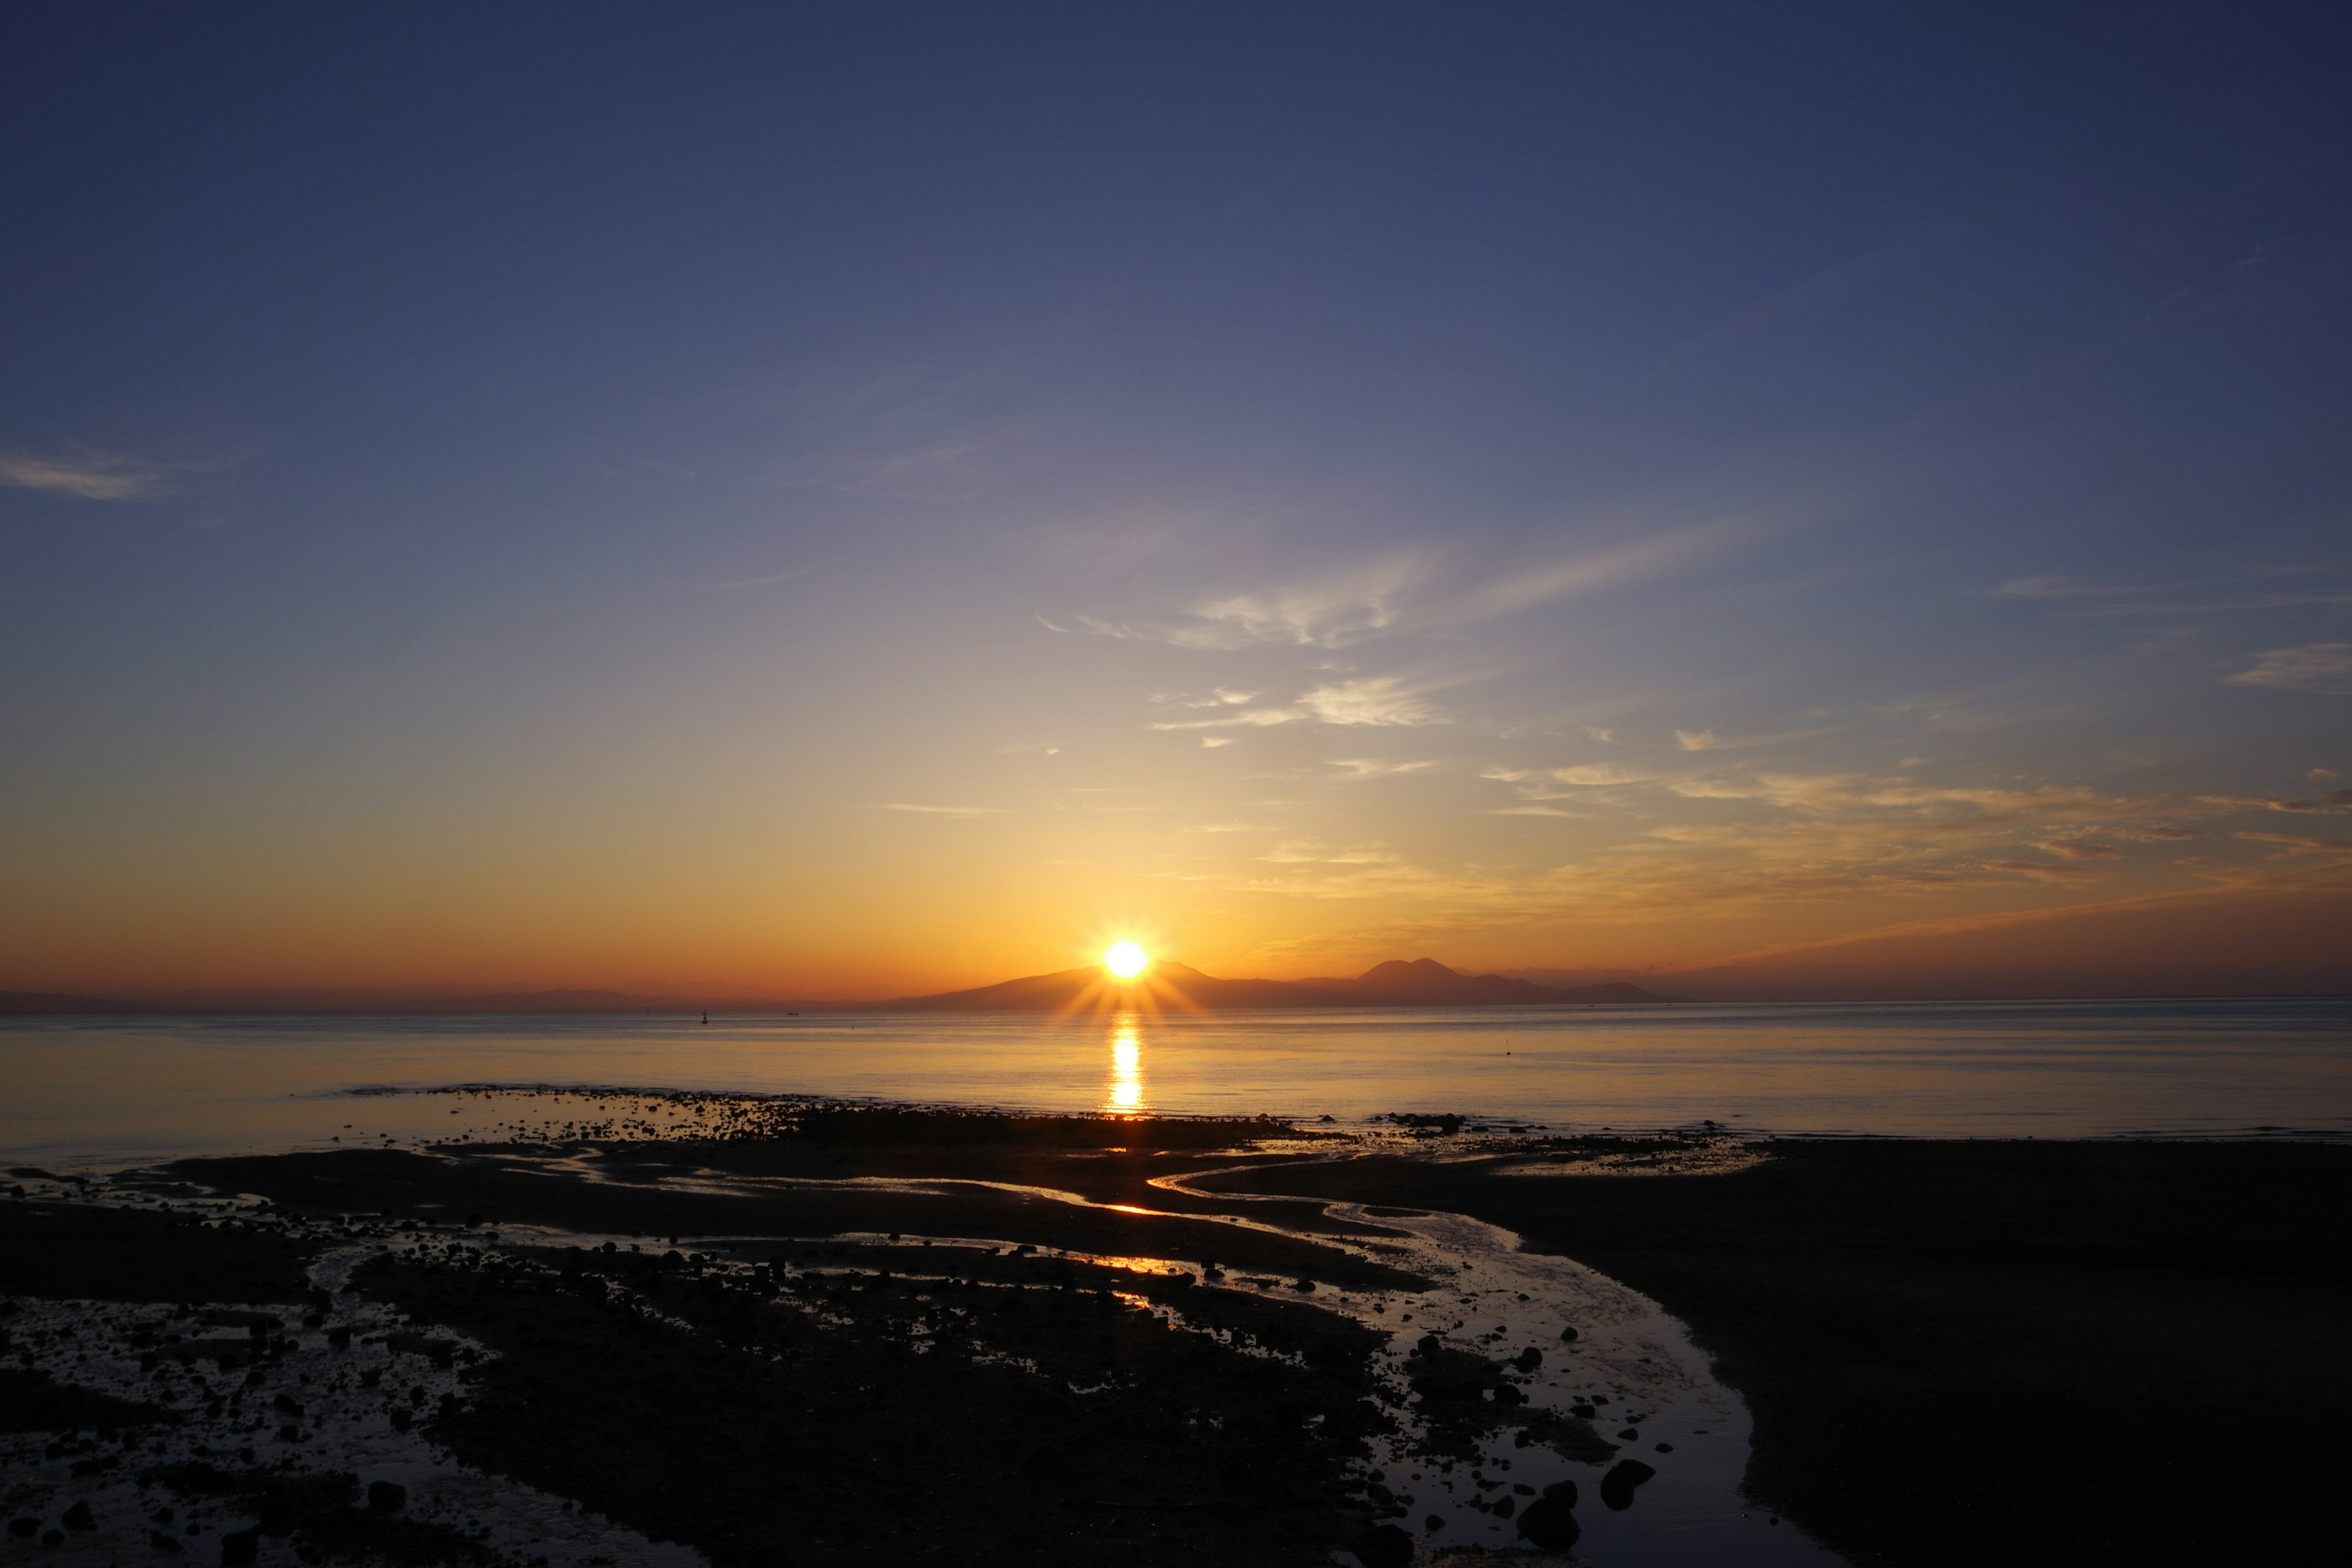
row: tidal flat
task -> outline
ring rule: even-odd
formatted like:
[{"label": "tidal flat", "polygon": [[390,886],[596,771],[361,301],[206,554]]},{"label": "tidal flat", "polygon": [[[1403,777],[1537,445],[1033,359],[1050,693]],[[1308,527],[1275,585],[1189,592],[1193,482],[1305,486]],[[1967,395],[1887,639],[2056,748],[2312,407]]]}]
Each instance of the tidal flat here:
[{"label": "tidal flat", "polygon": [[1017,1115],[767,1097],[474,1089],[511,1099],[514,1115],[495,1140],[180,1162],[87,1179],[20,1167],[0,1208],[0,1501],[6,1558],[555,1565],[957,1563],[1392,1564],[1486,1556],[1602,1564],[2154,1561],[2294,1553],[2323,1539],[2352,1363],[2340,1342],[2352,1295],[2352,1152],[2334,1145],[1735,1139],[1712,1127],[1603,1136],[1423,1115],[1346,1127],[1249,1119]]}]

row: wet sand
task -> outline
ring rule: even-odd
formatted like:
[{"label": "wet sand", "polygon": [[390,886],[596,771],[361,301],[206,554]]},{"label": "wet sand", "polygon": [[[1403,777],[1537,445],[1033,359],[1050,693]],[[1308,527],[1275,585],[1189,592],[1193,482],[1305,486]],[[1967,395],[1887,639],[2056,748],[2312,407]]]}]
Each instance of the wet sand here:
[{"label": "wet sand", "polygon": [[645,1136],[590,1121],[522,1127],[509,1142],[197,1161],[80,1185],[31,1174],[0,1210],[0,1289],[8,1299],[0,1439],[8,1557],[535,1563],[1171,1563],[1398,1564],[1483,1551],[1607,1563],[1834,1562],[1804,1531],[1859,1563],[2179,1561],[2294,1553],[2321,1522],[2336,1458],[2352,1252],[2341,1223],[2352,1150],[2177,1144],[1738,1143],[1717,1135],[1553,1140],[1430,1120],[1366,1131],[1171,1119],[1015,1118],[703,1097]]}]

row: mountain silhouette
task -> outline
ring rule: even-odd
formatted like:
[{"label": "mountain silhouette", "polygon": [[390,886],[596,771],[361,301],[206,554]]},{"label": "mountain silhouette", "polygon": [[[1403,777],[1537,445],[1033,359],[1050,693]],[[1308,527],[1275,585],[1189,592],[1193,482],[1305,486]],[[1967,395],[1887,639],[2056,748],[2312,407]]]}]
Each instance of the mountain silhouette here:
[{"label": "mountain silhouette", "polygon": [[135,1003],[79,994],[10,991],[0,991],[0,1014],[19,1015],[46,1014],[104,1014],[147,1012],[154,1009]]},{"label": "mountain silhouette", "polygon": [[[1137,989],[1158,1002],[1208,1011],[1404,1006],[1462,1006],[1663,1003],[1668,999],[1623,983],[1559,989],[1494,974],[1466,975],[1430,958],[1386,961],[1353,978],[1314,978],[1293,981],[1220,978],[1172,961],[1156,961]],[[1057,1011],[1118,994],[1100,968],[1092,965],[964,990],[863,1005],[866,1011]]]}]

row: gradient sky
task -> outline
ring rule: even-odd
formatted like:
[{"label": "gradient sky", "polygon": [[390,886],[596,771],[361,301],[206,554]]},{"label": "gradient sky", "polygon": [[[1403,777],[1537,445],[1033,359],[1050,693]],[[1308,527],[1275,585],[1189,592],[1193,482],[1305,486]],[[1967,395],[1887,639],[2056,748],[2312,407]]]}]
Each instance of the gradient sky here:
[{"label": "gradient sky", "polygon": [[12,7],[0,52],[0,986],[573,984],[848,994],[973,984],[1073,963],[1123,933],[1219,973],[1315,974],[1423,952],[1473,967],[1693,966],[1892,928],[2066,930],[2050,910],[2345,911],[2352,876],[2352,80],[2343,5],[104,5]]}]

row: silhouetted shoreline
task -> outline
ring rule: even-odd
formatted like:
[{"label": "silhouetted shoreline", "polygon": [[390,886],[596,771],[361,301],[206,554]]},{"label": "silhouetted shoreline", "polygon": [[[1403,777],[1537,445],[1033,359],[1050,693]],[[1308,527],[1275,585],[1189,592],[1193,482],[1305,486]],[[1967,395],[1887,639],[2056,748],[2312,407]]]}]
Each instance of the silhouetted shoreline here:
[{"label": "silhouetted shoreline", "polygon": [[[1436,1282],[1378,1260],[1393,1230],[1323,1213],[1329,1200],[1477,1215],[1644,1290],[1691,1324],[1755,1416],[1750,1494],[1860,1564],[2286,1559],[2330,1529],[2335,1420],[2352,1381],[2339,1331],[2352,1303],[2352,1246],[2336,1222],[2352,1188],[2352,1150],[2307,1144],[1732,1139],[1716,1133],[1541,1137],[1434,1115],[1394,1118],[1374,1135],[1249,1120],[1029,1116],[705,1097],[693,1136],[645,1139],[580,1119],[513,1142],[197,1160],[94,1185],[19,1172],[31,1194],[0,1205],[0,1289],[15,1299],[156,1302],[148,1350],[206,1303],[284,1302],[298,1363],[331,1376],[333,1325],[369,1301],[495,1352],[412,1419],[469,1464],[528,1479],[649,1536],[688,1541],[719,1564],[870,1560],[876,1551],[956,1551],[967,1561],[1320,1563],[1351,1547],[1369,1562],[1428,1532],[1360,1467],[1364,1436],[1390,1420],[1366,1359],[1379,1340],[1315,1303],[1335,1291],[1428,1292]],[[11,1406],[127,1434],[110,1474],[139,1469],[137,1432],[201,1418],[185,1398],[137,1409],[73,1394],[68,1364],[49,1356]],[[208,1479],[151,1463],[152,1489],[211,1486],[205,1517],[227,1528],[305,1463],[296,1442],[215,1454]],[[1154,1302],[1293,1357],[1302,1372],[1276,1391],[1250,1360],[1157,1323]],[[288,1525],[300,1542],[365,1531],[354,1480]],[[2183,1441],[2216,1410],[2260,1406],[2262,1444]],[[1454,1425],[1524,1419],[1473,1378],[1465,1405],[1416,1395]],[[56,1512],[99,1447],[71,1442],[35,1478]],[[1600,1467],[1617,1446],[1573,1421],[1524,1434]],[[324,1298],[303,1279],[307,1262],[351,1247],[380,1250]],[[1010,1343],[1055,1373],[1035,1388],[990,1369]],[[967,1444],[1008,1403],[1024,1411],[1017,1438]],[[1072,1400],[1052,1378],[1087,1387],[1118,1366],[1115,1398]]]}]

